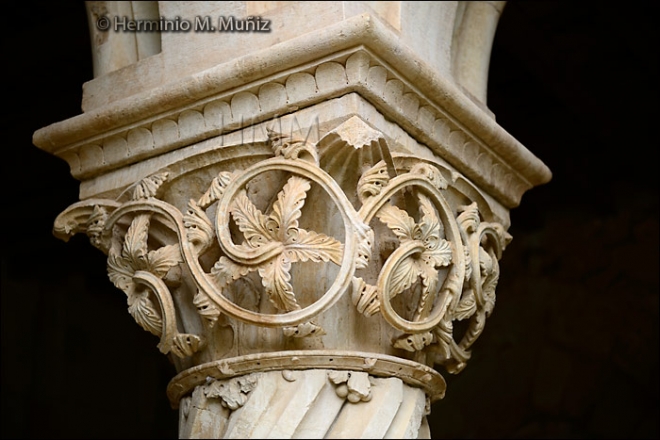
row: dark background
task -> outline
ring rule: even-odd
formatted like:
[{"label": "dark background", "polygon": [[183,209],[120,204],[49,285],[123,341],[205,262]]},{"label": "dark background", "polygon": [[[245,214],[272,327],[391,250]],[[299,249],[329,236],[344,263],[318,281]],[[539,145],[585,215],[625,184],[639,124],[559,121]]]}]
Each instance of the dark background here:
[{"label": "dark background", "polygon": [[[551,183],[527,192],[520,207],[511,211],[513,240],[502,259],[497,305],[465,371],[457,376],[447,375],[447,398],[434,405],[430,420],[434,438],[625,438],[658,438],[658,142],[656,138],[658,62],[656,12],[650,3],[511,2],[505,8],[493,46],[488,102],[499,123],[544,161],[555,174]],[[93,78],[84,3],[13,2],[5,6],[2,27],[3,84],[2,153],[3,226],[2,231],[2,415],[2,438],[176,438],[177,414],[170,409],[164,390],[175,370],[156,349],[157,339],[139,328],[127,312],[125,298],[107,279],[104,256],[80,236],[65,244],[51,236],[52,222],[58,213],[77,200],[77,185],[64,162],[39,150],[30,143],[35,129],[80,114],[81,84]]]}]

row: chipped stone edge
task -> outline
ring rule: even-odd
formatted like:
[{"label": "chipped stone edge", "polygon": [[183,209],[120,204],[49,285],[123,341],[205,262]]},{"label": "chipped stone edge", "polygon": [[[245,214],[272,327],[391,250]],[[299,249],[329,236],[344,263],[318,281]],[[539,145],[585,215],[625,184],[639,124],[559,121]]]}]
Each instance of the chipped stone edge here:
[{"label": "chipped stone edge", "polygon": [[[210,378],[220,380],[256,372],[317,369],[363,371],[375,377],[396,377],[409,385],[423,389],[432,402],[444,398],[446,383],[442,375],[435,370],[423,364],[392,356],[374,353],[326,350],[305,350],[254,354],[219,360],[202,364],[181,372],[172,379],[167,388],[167,394],[173,408],[178,408],[180,399],[189,393],[197,386],[204,383]],[[220,365],[230,367],[224,372],[218,368]]]}]

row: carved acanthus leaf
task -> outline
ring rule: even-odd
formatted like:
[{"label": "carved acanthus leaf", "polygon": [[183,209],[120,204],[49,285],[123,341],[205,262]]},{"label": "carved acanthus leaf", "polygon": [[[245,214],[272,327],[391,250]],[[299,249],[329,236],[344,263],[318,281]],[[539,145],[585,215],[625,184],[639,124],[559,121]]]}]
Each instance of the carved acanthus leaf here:
[{"label": "carved acanthus leaf", "polygon": [[124,238],[124,243],[121,256],[128,261],[134,270],[142,269],[146,269],[147,243],[148,231],[150,219],[150,214],[140,214],[135,216]]},{"label": "carved acanthus leaf", "polygon": [[168,176],[168,172],[162,172],[149,176],[143,179],[137,183],[133,191],[132,200],[141,200],[151,198],[156,196],[158,191],[161,186],[166,180]]},{"label": "carved acanthus leaf", "polygon": [[374,232],[368,225],[360,224],[356,229],[356,236],[358,245],[356,263],[356,269],[363,269],[367,267],[371,258],[372,252],[372,245],[374,241]]},{"label": "carved acanthus leaf", "polygon": [[160,278],[164,278],[170,269],[183,261],[178,245],[167,245],[147,253],[147,270]]},{"label": "carved acanthus leaf", "polygon": [[262,279],[262,283],[271,303],[278,309],[286,312],[301,309],[297,302],[290,283],[291,277],[290,273],[291,265],[291,260],[283,253],[259,268],[259,273]]},{"label": "carved acanthus leaf", "polygon": [[145,330],[157,336],[161,336],[163,323],[161,316],[157,311],[149,295],[149,290],[136,290],[128,298],[128,302],[129,306],[128,311],[138,324]]},{"label": "carved acanthus leaf", "polygon": [[284,252],[292,262],[302,261],[303,262],[310,261],[317,262],[324,261],[326,262],[331,261],[340,266],[341,261],[343,246],[338,240],[320,233],[299,229],[296,239],[287,245]]},{"label": "carved acanthus leaf", "polygon": [[218,319],[221,312],[218,307],[214,304],[206,294],[198,290],[195,295],[193,299],[193,303],[197,309],[199,314],[203,318],[210,328],[213,328]]},{"label": "carved acanthus leaf", "polygon": [[178,333],[173,339],[173,344],[171,348],[172,352],[176,355],[181,358],[191,356],[200,349],[203,344],[203,340],[199,336],[192,334],[184,334]]},{"label": "carved acanthus leaf", "polygon": [[225,361],[221,361],[216,367],[220,373],[226,376],[231,376],[236,374],[235,370],[231,368],[227,362]]},{"label": "carved acanthus leaf", "polygon": [[234,281],[246,275],[257,268],[237,264],[223,256],[216,262],[211,270],[211,276],[219,288],[223,288],[230,284]]},{"label": "carved acanthus leaf", "polygon": [[379,220],[387,225],[400,240],[413,240],[417,227],[413,218],[408,215],[404,210],[392,205],[385,205],[378,211],[377,216]]},{"label": "carved acanthus leaf", "polygon": [[[485,327],[486,319],[486,313],[476,313],[472,318],[470,325],[466,332],[460,345],[464,347],[469,347],[479,336],[482,332]],[[470,352],[466,350],[462,352],[469,356]]]},{"label": "carved acanthus leaf", "polygon": [[350,118],[333,129],[329,133],[324,136],[338,136],[341,141],[356,150],[363,149],[368,146],[377,144],[381,142],[385,142],[384,134],[380,131],[371,127],[371,126],[358,116],[351,116]]},{"label": "carved acanthus leaf", "polygon": [[247,240],[245,244],[234,246],[238,252],[247,252],[263,245],[274,243],[282,245],[281,252],[265,263],[249,266],[235,263],[223,256],[210,271],[218,286],[222,288],[253,270],[258,269],[270,301],[281,311],[290,311],[299,309],[291,284],[290,265],[295,262],[333,262],[340,266],[343,249],[342,242],[320,233],[300,229],[298,221],[310,187],[310,181],[293,175],[288,179],[271,208],[270,214],[266,217],[249,199],[245,191],[241,189],[232,202],[230,211],[239,229]]},{"label": "carved acanthus leaf", "polygon": [[351,403],[356,403],[360,401],[370,401],[372,396],[371,391],[371,385],[368,374],[364,372],[351,372],[347,384],[348,390],[349,392],[347,398]]},{"label": "carved acanthus leaf", "polygon": [[392,298],[409,288],[415,283],[418,277],[422,273],[421,266],[412,258],[405,258],[398,263],[392,272],[389,285],[390,291],[390,298]]},{"label": "carved acanthus leaf", "polygon": [[439,238],[444,234],[442,224],[438,219],[435,209],[427,197],[420,194],[418,197],[420,204],[420,211],[422,215],[420,223],[416,228],[415,239],[423,242],[427,250],[423,252],[422,257],[431,267],[442,267],[447,266],[451,263],[452,257],[452,249],[451,244],[444,239]]},{"label": "carved acanthus leaf", "polygon": [[132,279],[134,272],[126,260],[119,255],[119,251],[117,249],[118,245],[118,241],[113,241],[113,246],[110,248],[107,261],[109,280],[119,289],[128,294],[129,289],[132,284]]},{"label": "carved acanthus leaf", "polygon": [[425,251],[422,254],[422,259],[428,262],[430,266],[438,268],[447,266],[451,263],[452,259],[452,248],[451,243],[441,238],[437,243],[434,249]]},{"label": "carved acanthus leaf", "polygon": [[378,313],[380,309],[380,303],[378,299],[378,294],[376,286],[365,283],[363,279],[358,277],[353,277],[352,282],[352,300],[358,311],[368,317]]},{"label": "carved acanthus leaf", "polygon": [[184,224],[187,234],[187,240],[197,246],[197,250],[200,254],[211,245],[214,235],[214,229],[210,220],[204,211],[192,198],[189,202],[187,211],[183,218]]},{"label": "carved acanthus leaf", "polygon": [[241,190],[232,202],[230,210],[231,214],[239,229],[244,235],[249,247],[256,248],[267,243],[273,239],[266,227],[266,222],[267,218],[254,205],[247,196],[245,190]]},{"label": "carved acanthus leaf", "polygon": [[357,185],[357,191],[359,200],[363,203],[367,198],[379,195],[384,187],[388,184],[390,177],[388,174],[387,165],[384,161],[380,161],[361,175]]},{"label": "carved acanthus leaf", "polygon": [[232,172],[220,172],[218,176],[213,179],[211,184],[209,188],[205,193],[199,200],[197,204],[203,209],[207,208],[211,205],[218,200],[223,193],[227,185],[230,183],[234,176]]},{"label": "carved acanthus leaf", "polygon": [[168,245],[148,252],[147,243],[150,214],[140,214],[135,217],[129,227],[124,239],[121,255],[118,255],[118,248],[119,239],[116,230],[113,239],[113,243],[109,250],[108,263],[109,275],[112,282],[119,288],[126,291],[128,283],[137,270],[145,270],[163,279],[170,269],[183,261],[178,245]]},{"label": "carved acanthus leaf", "polygon": [[301,215],[301,209],[305,202],[306,195],[311,187],[308,180],[292,175],[279,193],[277,199],[274,203],[272,208],[272,212],[265,224],[266,228],[273,239],[282,243],[292,243],[296,241],[298,236],[298,220]]},{"label": "carved acanthus leaf", "polygon": [[443,228],[441,223],[439,222],[437,214],[430,201],[427,197],[420,194],[418,197],[420,204],[420,212],[422,216],[419,224],[415,231],[414,239],[423,241],[428,250],[434,250],[438,245],[440,237],[443,233]]}]

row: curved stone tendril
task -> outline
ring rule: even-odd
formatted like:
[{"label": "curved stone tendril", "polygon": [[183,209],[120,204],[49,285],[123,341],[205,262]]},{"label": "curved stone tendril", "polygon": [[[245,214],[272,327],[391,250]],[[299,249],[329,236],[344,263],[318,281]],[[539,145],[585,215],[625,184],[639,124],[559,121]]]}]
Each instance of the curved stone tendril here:
[{"label": "curved stone tendril", "polygon": [[[237,265],[263,271],[266,265],[278,258],[285,252],[288,256],[305,261],[309,259],[313,261],[333,261],[341,266],[338,277],[325,295],[308,307],[295,310],[288,310],[284,307],[285,313],[275,315],[252,312],[233,304],[223,296],[221,290],[211,284],[192,255],[186,258],[186,264],[193,267],[193,275],[199,286],[227,314],[248,323],[272,327],[283,326],[296,326],[308,321],[335,303],[350,283],[351,277],[359,263],[357,238],[371,229],[363,223],[339,186],[329,175],[319,168],[303,160],[292,160],[276,157],[253,165],[240,173],[236,173],[234,179],[228,183],[218,201],[215,228],[219,244],[227,259]],[[261,243],[253,243],[254,246],[234,244],[227,227],[229,223],[234,200],[241,195],[244,187],[252,178],[269,171],[282,171],[290,173],[297,179],[315,183],[328,193],[342,214],[345,226],[345,241],[341,259],[327,248],[331,238],[324,239],[322,234],[301,230],[296,234],[288,234],[298,242],[289,244],[290,250],[284,243],[265,240]],[[318,256],[307,255],[304,251],[304,247],[307,243],[320,248]],[[271,233],[259,228],[255,230],[255,237],[260,234],[266,236]]]},{"label": "curved stone tendril", "polygon": [[[326,294],[308,307],[281,314],[263,314],[249,311],[235,304],[223,295],[222,291],[204,271],[199,263],[195,245],[187,240],[187,233],[181,213],[171,205],[156,199],[132,201],[121,205],[110,217],[108,222],[112,224],[120,217],[129,212],[151,212],[164,217],[173,227],[181,244],[181,250],[184,262],[198,287],[205,294],[226,314],[247,323],[270,327],[296,326],[305,322],[311,321],[313,317],[332,306],[347,289],[356,266],[357,254],[356,231],[360,229],[367,229],[355,212],[338,185],[323,171],[298,162],[278,158],[274,158],[260,163],[248,169],[236,179],[230,182],[218,202],[218,218],[216,224],[216,232],[223,251],[234,250],[239,247],[232,243],[227,231],[220,225],[227,221],[227,208],[234,194],[238,192],[246,182],[259,173],[272,170],[281,170],[290,172],[314,181],[327,191],[339,206],[345,221],[346,231],[346,241],[339,275]],[[259,260],[247,259],[251,264],[260,264],[278,255],[278,248],[271,248],[272,255],[260,255]],[[239,255],[244,249],[239,249],[238,256],[233,252],[226,252],[227,256],[242,261],[252,255]]]},{"label": "curved stone tendril", "polygon": [[[190,356],[203,345],[203,340],[198,335],[183,335],[178,332],[176,312],[170,291],[163,280],[172,268],[182,262],[181,253],[178,245],[168,245],[149,251],[147,245],[151,217],[153,213],[149,211],[134,212],[122,210],[124,204],[107,217],[104,226],[106,233],[113,231],[112,245],[108,252],[108,271],[111,281],[128,295],[129,312],[140,326],[160,338],[159,349],[164,354],[172,353],[180,357]],[[116,224],[124,214],[135,214],[126,234],[120,237]],[[159,302],[160,314],[155,308],[149,296],[151,291]],[[153,200],[140,199],[140,203],[153,203]]]},{"label": "curved stone tendril", "polygon": [[[101,209],[107,214],[111,213],[119,207],[121,203],[111,200],[105,199],[90,199],[72,204],[57,216],[54,222],[53,229],[53,235],[58,238],[66,242],[74,235],[80,233],[84,233],[88,235],[92,238],[93,229],[90,231],[90,220],[97,209]],[[109,237],[102,236],[103,232],[98,235],[98,240],[103,239],[103,242],[91,242],[106,254],[109,247]],[[103,224],[108,221],[106,216]]]},{"label": "curved stone tendril", "polygon": [[[403,243],[389,257],[382,268],[378,281],[378,292],[381,313],[390,324],[405,333],[415,334],[428,332],[440,323],[449,304],[453,303],[461,291],[465,274],[465,255],[457,222],[449,205],[440,192],[439,177],[433,178],[435,174],[425,168],[423,172],[412,172],[392,178],[379,194],[373,195],[365,200],[359,211],[360,218],[367,224],[376,216],[389,210],[393,212],[393,216],[387,226],[395,227],[394,232]],[[438,237],[434,240],[429,240],[431,226],[416,225],[412,219],[406,221],[407,214],[395,207],[387,204],[394,194],[409,187],[421,191],[420,205],[434,206],[440,217],[438,226],[443,225],[447,239],[441,241],[451,248],[451,259],[444,261],[429,258],[423,263],[431,266],[427,270],[413,261],[441,244]],[[436,301],[430,296],[425,299],[413,321],[405,320],[395,312],[390,302],[393,297],[409,287],[421,276],[429,295],[436,295],[431,273],[437,267],[451,264],[451,266],[440,292],[440,302]],[[399,231],[395,225],[398,221],[402,221]],[[433,338],[427,337],[425,341],[428,345]],[[431,221],[423,218],[422,223]],[[401,220],[395,220],[398,215]]]},{"label": "curved stone tendril", "polygon": [[[495,289],[499,276],[498,260],[511,237],[500,224],[482,222],[475,202],[470,205],[460,207],[458,219],[462,239],[467,249],[466,276],[467,283],[459,300],[451,309],[446,319],[434,331],[436,342],[436,362],[443,364],[450,373],[458,373],[463,369],[470,356],[470,348],[485,328],[485,323],[495,304]],[[452,320],[469,319],[468,327],[458,344],[454,339]]]},{"label": "curved stone tendril", "polygon": [[[179,333],[177,327],[176,312],[169,289],[161,279],[152,273],[145,271],[137,271],[132,278],[137,285],[146,287],[153,292],[158,300],[161,309],[162,329],[161,338],[157,348],[164,354],[166,354],[173,350],[175,341],[174,340]],[[179,357],[184,357],[180,351],[174,350]]]}]

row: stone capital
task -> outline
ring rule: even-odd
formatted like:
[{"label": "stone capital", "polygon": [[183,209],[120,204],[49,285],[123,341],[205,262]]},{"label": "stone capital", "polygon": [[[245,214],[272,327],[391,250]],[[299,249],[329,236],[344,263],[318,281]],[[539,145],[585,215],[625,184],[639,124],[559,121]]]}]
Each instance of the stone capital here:
[{"label": "stone capital", "polygon": [[[227,40],[201,44],[199,32],[180,36],[160,31],[160,47],[144,36],[109,32],[96,49],[96,78],[86,85],[83,114],[35,132],[36,145],[66,160],[81,183],[81,198],[56,218],[54,232],[62,240],[82,232],[106,255],[109,280],[126,295],[129,313],[142,328],[158,337],[157,349],[171,358],[179,372],[166,391],[173,407],[179,409],[181,437],[424,437],[429,404],[445,395],[445,382],[437,366],[455,374],[462,370],[494,307],[500,259],[509,240],[509,209],[518,205],[523,192],[550,179],[549,169],[497,124],[485,104],[485,78],[490,44],[502,4],[495,2],[425,5],[417,12],[404,2],[332,2],[325,13],[325,26],[302,23],[303,35],[283,25],[264,35],[232,34],[228,38],[251,49],[234,54]],[[228,13],[219,2],[212,6],[161,3],[157,6],[182,19],[215,15],[271,20],[272,25],[321,13],[315,2],[233,2]],[[121,17],[138,20],[137,9],[127,18],[119,2],[89,2],[90,19]],[[419,32],[421,28],[451,38],[430,43]],[[125,59],[118,55],[135,41],[144,50]],[[180,59],[195,60],[195,66],[175,69]],[[428,58],[434,47],[449,52]],[[147,69],[151,74],[132,84]],[[199,46],[199,55],[185,50]]]}]

